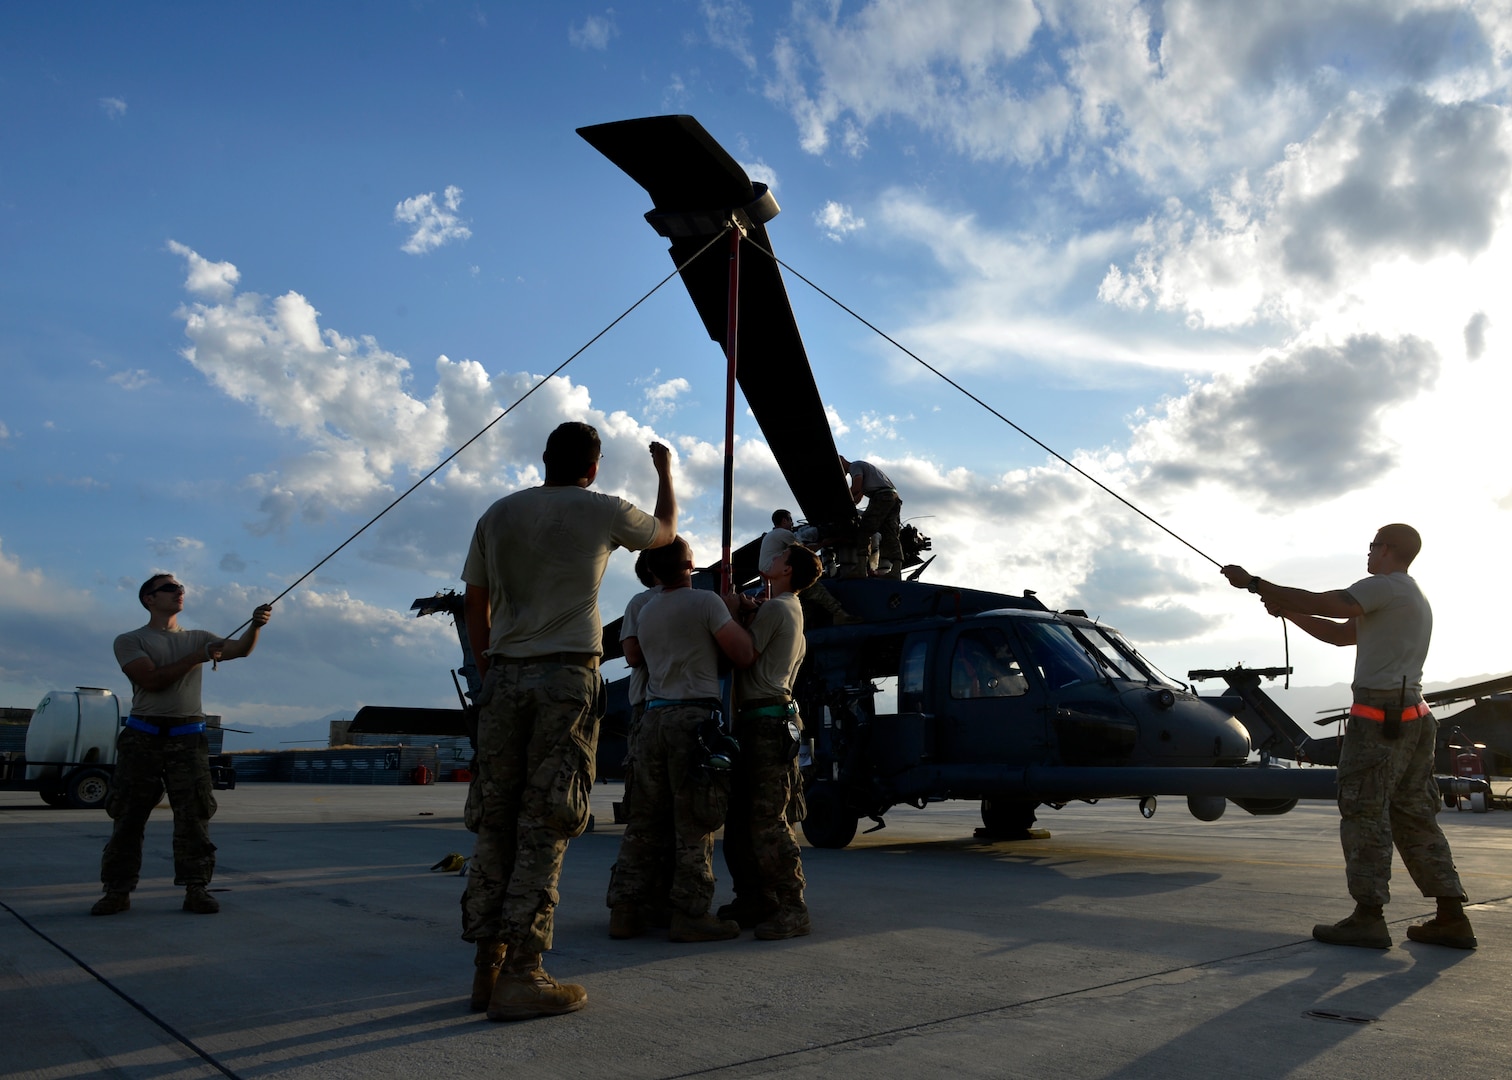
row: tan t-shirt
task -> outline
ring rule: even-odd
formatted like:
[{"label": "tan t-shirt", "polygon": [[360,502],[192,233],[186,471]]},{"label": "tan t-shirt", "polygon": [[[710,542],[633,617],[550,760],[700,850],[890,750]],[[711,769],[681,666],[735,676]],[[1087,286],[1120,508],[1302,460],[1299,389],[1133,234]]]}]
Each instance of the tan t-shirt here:
[{"label": "tan t-shirt", "polygon": [[[222,639],[208,631],[184,629],[158,630],[148,625],[118,636],[113,643],[117,662],[122,668],[139,659],[146,657],[158,668],[173,664],[190,655],[203,655],[207,644]],[[185,718],[203,716],[201,693],[203,666],[196,666],[174,683],[160,690],[150,691],[133,683],[132,714],[142,716]]]},{"label": "tan t-shirt", "polygon": [[1346,591],[1364,610],[1356,619],[1357,649],[1353,687],[1379,690],[1400,690],[1405,685],[1407,689],[1420,691],[1423,671],[1432,633],[1432,613],[1428,601],[1413,578],[1401,571],[1388,574],[1372,575],[1353,584]]},{"label": "tan t-shirt", "polygon": [[[634,596],[627,604],[621,623],[620,637],[621,643],[628,638],[638,638],[638,619],[640,612],[653,596],[661,592],[660,586],[653,586]],[[633,706],[643,703],[647,697],[648,676],[646,667],[643,665],[630,668],[628,691],[629,704]]]},{"label": "tan t-shirt", "polygon": [[720,698],[718,659],[720,650],[714,636],[731,618],[723,600],[714,592],[683,587],[655,594],[640,612],[637,637],[647,663],[649,699],[690,700]]},{"label": "tan t-shirt", "polygon": [[545,486],[519,491],[497,501],[478,519],[461,577],[466,584],[488,589],[491,613],[490,656],[525,658],[559,652],[601,653],[602,630],[596,597],[610,554],[617,546],[639,551],[654,540],[658,526],[656,519],[623,499],[573,486]]},{"label": "tan t-shirt", "polygon": [[806,652],[801,605],[797,593],[786,592],[763,603],[750,627],[755,648],[759,654],[756,663],[749,668],[736,671],[736,707],[746,701],[791,696],[795,682]]}]

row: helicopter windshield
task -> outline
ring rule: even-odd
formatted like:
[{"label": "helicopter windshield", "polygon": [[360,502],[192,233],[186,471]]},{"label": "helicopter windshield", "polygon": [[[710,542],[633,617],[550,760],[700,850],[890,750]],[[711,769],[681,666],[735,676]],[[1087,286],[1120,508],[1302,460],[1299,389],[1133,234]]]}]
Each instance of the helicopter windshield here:
[{"label": "helicopter windshield", "polygon": [[1078,683],[1099,681],[1102,677],[1100,666],[1069,626],[1057,622],[1025,619],[1017,621],[1018,628],[1046,685],[1053,690]]},{"label": "helicopter windshield", "polygon": [[1110,677],[1127,681],[1147,682],[1151,679],[1132,659],[1121,650],[1114,639],[1116,635],[1106,632],[1100,627],[1091,627],[1081,626],[1076,629],[1094,651],[1096,656],[1108,667]]},{"label": "helicopter windshield", "polygon": [[1133,661],[1143,672],[1148,673],[1148,681],[1172,689],[1187,689],[1186,685],[1168,676],[1139,652],[1116,630],[1099,626],[1097,632],[1108,639],[1121,655]]}]

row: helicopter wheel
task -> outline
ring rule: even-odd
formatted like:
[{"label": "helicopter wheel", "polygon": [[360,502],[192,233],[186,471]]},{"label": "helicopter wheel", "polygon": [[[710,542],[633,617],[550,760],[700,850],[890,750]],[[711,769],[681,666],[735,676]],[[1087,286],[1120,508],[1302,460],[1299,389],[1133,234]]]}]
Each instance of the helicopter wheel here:
[{"label": "helicopter wheel", "polygon": [[833,781],[818,781],[810,786],[805,794],[806,814],[801,825],[805,839],[813,846],[819,848],[841,849],[847,846],[856,835],[858,820],[856,813],[849,805],[839,784]]},{"label": "helicopter wheel", "polygon": [[986,832],[996,839],[1028,838],[1036,822],[1035,810],[1039,804],[1031,802],[984,799],[981,804],[981,816]]}]

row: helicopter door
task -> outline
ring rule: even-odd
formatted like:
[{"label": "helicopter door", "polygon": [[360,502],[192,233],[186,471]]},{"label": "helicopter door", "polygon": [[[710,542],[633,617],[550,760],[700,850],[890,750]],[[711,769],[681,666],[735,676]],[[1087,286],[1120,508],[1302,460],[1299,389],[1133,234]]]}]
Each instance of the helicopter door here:
[{"label": "helicopter door", "polygon": [[939,755],[941,761],[1016,764],[1042,761],[1047,753],[1046,713],[1043,708],[1043,692],[1030,682],[1008,634],[999,626],[979,626],[959,630],[946,637],[936,675],[938,709]]}]

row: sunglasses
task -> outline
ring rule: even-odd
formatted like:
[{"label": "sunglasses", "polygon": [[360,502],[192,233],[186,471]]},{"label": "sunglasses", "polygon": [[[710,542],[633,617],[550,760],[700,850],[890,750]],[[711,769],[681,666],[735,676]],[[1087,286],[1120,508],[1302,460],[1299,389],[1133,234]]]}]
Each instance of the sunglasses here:
[{"label": "sunglasses", "polygon": [[170,593],[182,594],[186,591],[184,585],[176,583],[171,583],[162,585],[150,591],[148,595],[164,593]]}]

